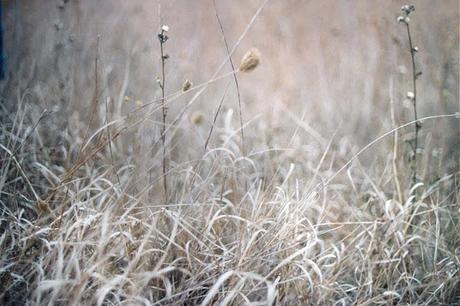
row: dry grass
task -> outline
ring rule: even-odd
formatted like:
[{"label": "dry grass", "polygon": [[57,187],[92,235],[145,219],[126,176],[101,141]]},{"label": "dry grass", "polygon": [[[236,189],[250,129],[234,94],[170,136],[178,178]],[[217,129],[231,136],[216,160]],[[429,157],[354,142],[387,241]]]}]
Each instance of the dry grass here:
[{"label": "dry grass", "polygon": [[[140,1],[65,2],[57,6],[52,0],[41,6],[23,3],[6,6],[6,25],[15,29],[8,36],[12,76],[1,85],[0,182],[0,295],[1,304],[64,305],[349,305],[460,304],[460,190],[459,125],[458,2],[445,0],[435,13],[428,1],[417,3],[410,30],[420,49],[418,62],[424,74],[417,84],[417,101],[423,126],[418,137],[421,152],[417,160],[419,183],[413,186],[407,156],[411,151],[404,141],[414,126],[411,110],[403,109],[403,101],[410,84],[404,28],[395,21],[401,4],[389,1],[374,9],[367,2],[271,1],[217,2],[221,20],[217,21],[213,5],[180,1],[162,3],[160,22],[157,6]],[[158,42],[155,36],[161,24],[169,24],[166,70],[162,84],[169,84],[164,93],[155,82],[161,68]],[[244,74],[229,68],[229,55],[238,63],[252,45],[260,49],[262,60]],[[163,179],[168,176],[168,199],[165,203]],[[244,116],[238,116],[238,102],[243,103]],[[199,20],[203,27],[187,32]],[[229,46],[221,43],[224,28]],[[239,91],[232,87],[238,73]],[[14,22],[14,10],[19,13],[19,25]],[[169,160],[165,174],[163,153]],[[161,114],[168,109],[166,125]],[[97,53],[98,70],[93,69]],[[58,25],[49,28],[50,19]],[[244,127],[244,151],[241,140]]]}]

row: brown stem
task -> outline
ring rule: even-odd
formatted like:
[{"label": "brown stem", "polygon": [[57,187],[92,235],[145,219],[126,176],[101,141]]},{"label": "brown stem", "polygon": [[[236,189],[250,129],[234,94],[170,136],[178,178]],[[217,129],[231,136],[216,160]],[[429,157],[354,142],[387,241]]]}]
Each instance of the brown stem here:
[{"label": "brown stem", "polygon": [[414,144],[412,148],[413,152],[413,156],[412,165],[413,169],[412,180],[413,185],[415,185],[417,180],[417,159],[418,139],[418,135],[420,127],[420,123],[418,122],[417,105],[417,88],[416,86],[417,76],[415,60],[415,55],[416,51],[413,45],[412,40],[409,23],[406,23],[407,32],[411,57],[412,67],[412,72],[413,94],[414,94],[413,101],[413,105],[415,125],[415,135]]},{"label": "brown stem", "polygon": [[[164,45],[165,41],[161,37],[160,40],[161,64],[162,79],[160,84],[161,94],[162,118],[162,124],[161,135],[163,150],[163,163],[162,167],[163,173],[163,184],[165,199],[166,204],[168,196],[167,173],[167,169],[166,146],[166,125],[167,111],[165,103],[165,67],[166,57],[164,53]],[[165,35],[163,29],[161,35]]]}]

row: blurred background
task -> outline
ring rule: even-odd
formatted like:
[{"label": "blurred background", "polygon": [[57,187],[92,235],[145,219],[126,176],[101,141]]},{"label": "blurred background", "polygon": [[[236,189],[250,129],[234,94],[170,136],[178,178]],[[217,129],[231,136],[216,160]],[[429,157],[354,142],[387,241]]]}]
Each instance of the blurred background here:
[{"label": "blurred background", "polygon": [[[166,94],[179,93],[185,80],[190,80],[196,85],[208,81],[227,55],[223,37],[216,16],[217,11],[221,20],[226,39],[231,49],[264,1],[259,0],[211,1],[170,0],[166,1],[122,0],[82,1],[51,1],[3,1],[4,8],[5,48],[8,58],[8,79],[1,84],[2,96],[6,106],[13,109],[20,100],[26,102],[30,114],[36,118],[45,109],[53,111],[39,128],[46,134],[54,135],[43,139],[45,149],[80,142],[93,112],[92,104],[98,96],[97,122],[91,127],[94,131],[106,122],[105,101],[110,100],[110,119],[115,120],[142,105],[153,114],[134,132],[135,140],[115,143],[116,151],[131,160],[137,151],[138,159],[145,159],[153,142],[159,138],[160,112],[152,110],[159,104],[160,91],[157,81],[161,66],[157,34],[162,23],[169,26],[169,38],[164,48],[169,57],[166,64]],[[405,101],[406,93],[412,89],[410,56],[405,25],[397,23],[396,18],[400,13],[401,1],[327,1],[273,0],[267,2],[232,57],[236,67],[245,52],[252,47],[258,48],[262,55],[262,63],[254,72],[238,75],[241,96],[243,117],[249,152],[279,148],[291,148],[282,152],[279,161],[291,160],[302,163],[313,169],[331,138],[338,157],[348,158],[361,147],[384,132],[413,119],[413,108]],[[459,4],[457,0],[433,1],[414,1],[416,10],[410,21],[414,43],[420,50],[416,58],[418,69],[424,73],[418,81],[419,117],[459,112]],[[217,126],[237,130],[239,126],[237,94],[232,74],[209,86],[176,125],[171,141],[173,147],[182,146],[171,153],[173,161],[187,160],[199,154],[226,86],[230,86],[225,99]],[[422,144],[430,161],[433,157],[445,172],[452,171],[459,163],[460,127],[457,118],[424,122],[422,129]],[[169,102],[168,119],[175,118],[194,95],[189,93]],[[385,161],[391,152],[376,149],[363,157],[363,163],[369,166],[380,158]],[[197,110],[204,116],[200,127],[187,120]],[[99,56],[98,85],[96,90],[95,60]],[[413,131],[412,127],[401,131],[401,141]],[[391,148],[391,138],[376,145]],[[215,147],[221,145],[217,136],[211,141]],[[219,74],[232,71],[228,63]],[[391,121],[391,98],[396,122]],[[234,133],[235,145],[240,134]]]}]

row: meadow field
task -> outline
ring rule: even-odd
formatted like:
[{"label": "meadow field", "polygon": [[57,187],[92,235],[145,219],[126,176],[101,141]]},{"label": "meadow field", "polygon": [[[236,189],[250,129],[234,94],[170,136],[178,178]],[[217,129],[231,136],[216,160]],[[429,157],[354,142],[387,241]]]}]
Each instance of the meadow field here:
[{"label": "meadow field", "polygon": [[460,86],[459,57],[460,3],[456,0],[375,1],[291,0],[48,0],[38,1],[4,0],[2,22],[7,75],[0,83],[0,305],[460,305]]}]

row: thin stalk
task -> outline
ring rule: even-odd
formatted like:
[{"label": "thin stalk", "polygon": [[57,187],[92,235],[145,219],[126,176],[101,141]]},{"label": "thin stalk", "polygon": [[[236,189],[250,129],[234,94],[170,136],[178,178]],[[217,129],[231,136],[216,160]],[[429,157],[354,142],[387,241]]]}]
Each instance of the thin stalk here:
[{"label": "thin stalk", "polygon": [[414,95],[412,100],[413,104],[414,116],[414,120],[416,123],[414,127],[415,134],[414,143],[412,147],[413,153],[412,165],[413,169],[412,178],[412,184],[415,185],[417,180],[417,157],[418,141],[418,137],[419,131],[421,127],[420,123],[418,122],[417,105],[417,85],[416,87],[417,79],[417,74],[415,60],[415,53],[417,52],[413,45],[412,40],[409,23],[406,23],[406,26],[409,43],[410,52],[411,56],[412,68],[412,77],[413,93]]},{"label": "thin stalk", "polygon": [[164,45],[168,38],[168,37],[164,28],[162,28],[160,34],[158,35],[160,43],[161,67],[161,79],[160,83],[161,95],[162,120],[161,135],[163,151],[163,161],[162,165],[163,179],[163,186],[165,198],[165,203],[167,202],[168,194],[167,171],[166,141],[166,129],[167,109],[165,101],[165,67],[166,61],[168,57],[164,52]]},{"label": "thin stalk", "polygon": [[105,124],[107,125],[107,138],[109,142],[108,143],[110,156],[113,170],[116,176],[118,184],[121,188],[121,183],[117,170],[116,170],[114,161],[112,145],[111,136],[111,134],[109,122],[110,122],[108,105],[111,98],[107,97],[105,103],[106,120]]},{"label": "thin stalk", "polygon": [[[395,187],[397,192],[399,203],[403,203],[403,196],[401,190],[401,185],[399,179],[399,173],[397,165],[398,155],[398,148],[399,134],[396,130],[394,134],[393,147],[392,165]],[[390,101],[390,114],[393,128],[397,127],[394,108],[393,89],[393,79],[390,79],[389,93]]]},{"label": "thin stalk", "polygon": [[226,38],[222,23],[219,15],[218,12],[215,0],[213,0],[214,10],[215,8],[215,13],[221,32],[225,45],[229,61],[232,68],[235,85],[236,87],[238,103],[239,111],[240,122],[240,126],[242,142],[241,141],[242,149],[242,153],[244,157],[245,155],[244,135],[243,122],[242,109],[241,98],[238,80],[237,76],[237,72],[234,65],[231,55],[230,49]]}]

